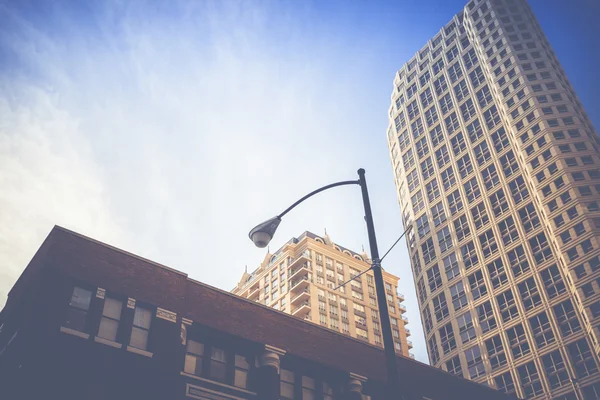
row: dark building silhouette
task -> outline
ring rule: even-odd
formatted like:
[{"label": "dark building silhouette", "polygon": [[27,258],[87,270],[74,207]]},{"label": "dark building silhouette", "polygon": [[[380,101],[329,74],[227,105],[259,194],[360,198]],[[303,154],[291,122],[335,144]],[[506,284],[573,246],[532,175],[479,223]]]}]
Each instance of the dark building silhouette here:
[{"label": "dark building silhouette", "polygon": [[[55,226],[10,292],[6,306],[0,314],[0,399],[146,399],[228,399],[382,399],[381,390],[386,378],[384,354],[380,348],[316,325],[196,281],[180,272]],[[459,378],[406,357],[398,356],[398,370],[403,390],[395,399],[507,399],[505,395],[488,387]]]}]

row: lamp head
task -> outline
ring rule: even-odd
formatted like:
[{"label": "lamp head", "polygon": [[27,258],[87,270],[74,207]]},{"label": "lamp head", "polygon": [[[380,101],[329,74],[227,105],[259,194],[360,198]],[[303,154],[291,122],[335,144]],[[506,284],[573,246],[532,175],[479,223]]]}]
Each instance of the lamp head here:
[{"label": "lamp head", "polygon": [[266,247],[272,239],[277,228],[281,221],[280,217],[276,216],[258,225],[252,229],[249,233],[249,237],[257,247],[262,248]]}]

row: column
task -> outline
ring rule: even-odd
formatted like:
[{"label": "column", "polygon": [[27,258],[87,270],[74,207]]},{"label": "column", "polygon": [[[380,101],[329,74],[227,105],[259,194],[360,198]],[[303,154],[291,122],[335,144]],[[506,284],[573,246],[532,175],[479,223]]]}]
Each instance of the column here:
[{"label": "column", "polygon": [[279,400],[280,394],[280,359],[285,353],[285,351],[269,345],[265,345],[265,349],[259,361],[259,367],[257,373],[257,389],[258,397],[262,400]]},{"label": "column", "polygon": [[363,400],[362,390],[363,386],[363,382],[366,382],[367,378],[358,374],[350,373],[347,385],[346,386],[346,394],[344,398],[346,400]]}]

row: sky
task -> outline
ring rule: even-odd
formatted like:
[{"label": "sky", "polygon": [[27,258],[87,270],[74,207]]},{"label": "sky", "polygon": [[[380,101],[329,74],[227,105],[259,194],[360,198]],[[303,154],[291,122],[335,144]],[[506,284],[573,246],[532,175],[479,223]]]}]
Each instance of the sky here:
[{"label": "sky", "polygon": [[[54,224],[68,228],[187,273],[190,277],[229,291],[236,285],[246,266],[253,271],[263,259],[267,250],[255,248],[246,235],[253,226],[277,214],[304,194],[327,183],[357,178],[356,169],[365,167],[380,250],[382,255],[403,231],[386,141],[387,115],[395,72],[466,4],[460,0],[336,1],[137,1],[60,1],[0,0],[0,285],[0,307],[10,289]],[[594,19],[600,9],[600,2],[589,0],[558,1],[554,0],[529,1],[595,127],[600,126],[600,86],[598,78],[600,27]],[[323,235],[325,228],[334,242],[356,251],[368,247],[359,187],[340,187],[311,198],[285,217],[271,245],[272,251],[306,230]],[[419,361],[428,362],[406,245],[402,242],[385,258],[384,268],[400,277],[399,291],[405,295],[414,354]]]}]

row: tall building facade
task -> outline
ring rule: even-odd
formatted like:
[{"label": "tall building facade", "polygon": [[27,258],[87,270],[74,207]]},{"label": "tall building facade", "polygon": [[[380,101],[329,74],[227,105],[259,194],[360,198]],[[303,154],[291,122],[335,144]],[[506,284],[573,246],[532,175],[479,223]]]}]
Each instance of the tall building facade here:
[{"label": "tall building facade", "polygon": [[[48,399],[81,400],[169,399],[184,400],[391,400],[384,392],[386,372],[384,352],[379,348],[347,335],[342,335],[189,278],[186,274],[55,226],[11,290],[6,305],[0,313],[0,398],[13,400]],[[507,400],[511,397],[485,386],[456,377],[406,357],[397,356],[397,372],[402,385],[394,400],[421,400],[474,399]]]},{"label": "tall building facade", "polygon": [[600,374],[598,370],[600,300],[600,154],[598,137],[530,7],[524,0],[472,0],[396,74],[389,116],[388,141],[404,226],[413,226],[408,245],[431,365],[525,398],[600,399]]},{"label": "tall building facade", "polygon": [[[273,254],[268,253],[259,267],[250,274],[245,272],[238,284],[231,292],[235,294],[353,337],[363,340],[382,347],[382,336],[373,274],[369,272],[352,280],[344,286],[341,285],[370,268],[370,261],[366,253],[359,254],[333,243],[328,235],[320,237],[310,232],[305,232],[297,238],[293,238]],[[404,296],[397,293],[398,277],[384,271],[384,280],[396,352],[409,357],[412,344],[407,338],[410,334],[410,330],[404,326],[409,323],[405,315]]]}]

